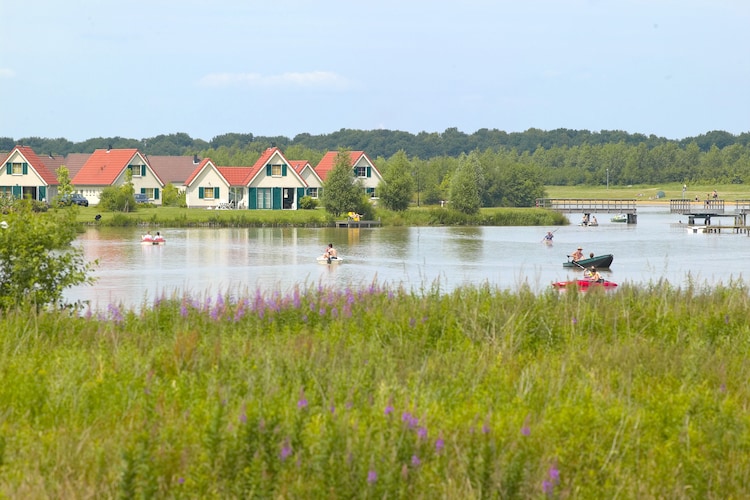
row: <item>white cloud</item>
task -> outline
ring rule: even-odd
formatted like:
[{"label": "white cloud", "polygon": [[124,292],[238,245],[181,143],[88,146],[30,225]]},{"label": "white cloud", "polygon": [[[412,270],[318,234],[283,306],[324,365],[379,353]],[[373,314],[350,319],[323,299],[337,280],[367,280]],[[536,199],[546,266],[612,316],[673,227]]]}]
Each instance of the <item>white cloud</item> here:
[{"label": "white cloud", "polygon": [[206,75],[199,80],[199,85],[209,87],[276,87],[280,86],[314,88],[333,88],[342,89],[348,87],[349,83],[346,79],[332,72],[320,71],[314,71],[305,73],[295,72],[290,72],[277,75],[264,75],[257,73],[215,73]]},{"label": "white cloud", "polygon": [[8,68],[0,68],[0,79],[9,78],[11,78],[15,77],[15,72],[12,70]]}]

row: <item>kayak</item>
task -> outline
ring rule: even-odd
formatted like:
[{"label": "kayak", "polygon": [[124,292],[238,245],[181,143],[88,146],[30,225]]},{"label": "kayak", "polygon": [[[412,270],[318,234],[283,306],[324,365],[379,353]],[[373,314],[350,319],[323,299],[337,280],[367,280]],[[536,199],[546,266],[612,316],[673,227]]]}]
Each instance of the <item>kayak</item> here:
[{"label": "kayak", "polygon": [[610,267],[613,261],[613,254],[604,254],[593,257],[579,260],[575,262],[571,260],[563,263],[563,267],[581,269],[593,266],[598,269]]},{"label": "kayak", "polygon": [[331,264],[340,263],[344,260],[340,257],[333,257],[329,259],[325,258],[327,257],[320,256],[317,259],[318,263],[325,264]]},{"label": "kayak", "polygon": [[578,289],[585,290],[594,287],[598,288],[601,287],[607,289],[614,288],[618,286],[615,282],[607,281],[609,280],[596,281],[585,279],[575,279],[577,280],[572,280],[553,282],[552,286],[560,289],[577,287]]}]

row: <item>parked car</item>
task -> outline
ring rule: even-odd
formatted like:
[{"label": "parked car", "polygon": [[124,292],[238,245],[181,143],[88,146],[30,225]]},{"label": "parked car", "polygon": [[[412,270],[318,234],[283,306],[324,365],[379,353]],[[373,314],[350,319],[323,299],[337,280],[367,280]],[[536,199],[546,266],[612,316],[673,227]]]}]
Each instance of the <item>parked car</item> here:
[{"label": "parked car", "polygon": [[148,203],[149,199],[147,195],[143,193],[135,193],[134,195],[136,203]]},{"label": "parked car", "polygon": [[75,194],[61,196],[58,203],[62,206],[69,206],[75,204],[81,206],[88,207],[89,203],[87,199],[79,193],[73,193]]}]

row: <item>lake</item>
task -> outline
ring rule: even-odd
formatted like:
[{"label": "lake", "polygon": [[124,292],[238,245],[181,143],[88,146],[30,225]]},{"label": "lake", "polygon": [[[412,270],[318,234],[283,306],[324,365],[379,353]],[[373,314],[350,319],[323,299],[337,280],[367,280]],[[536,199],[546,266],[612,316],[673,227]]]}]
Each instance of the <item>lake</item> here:
[{"label": "lake", "polygon": [[[579,270],[561,267],[579,244],[585,255],[611,253],[615,256],[610,272],[603,272],[604,278],[621,283],[649,283],[664,278],[678,287],[691,281],[708,286],[743,279],[750,264],[750,238],[743,234],[689,234],[679,214],[670,214],[667,206],[651,206],[638,208],[638,224],[631,225],[610,222],[611,215],[596,214],[600,226],[530,227],[386,227],[362,229],[324,228],[202,228],[160,229],[168,242],[162,246],[140,245],[141,228],[89,228],[78,239],[87,260],[99,259],[93,275],[97,280],[93,286],[78,286],[65,292],[68,301],[88,301],[99,310],[114,302],[137,308],[164,294],[213,295],[223,293],[287,290],[298,284],[305,286],[361,287],[376,282],[420,291],[437,286],[446,292],[465,285],[489,284],[502,289],[513,289],[524,283],[539,291],[549,287],[551,282],[581,275]],[[316,259],[331,241],[344,261],[334,265],[320,264]],[[552,246],[541,241],[548,230],[555,231]],[[576,214],[570,214],[571,221],[579,222]]]}]

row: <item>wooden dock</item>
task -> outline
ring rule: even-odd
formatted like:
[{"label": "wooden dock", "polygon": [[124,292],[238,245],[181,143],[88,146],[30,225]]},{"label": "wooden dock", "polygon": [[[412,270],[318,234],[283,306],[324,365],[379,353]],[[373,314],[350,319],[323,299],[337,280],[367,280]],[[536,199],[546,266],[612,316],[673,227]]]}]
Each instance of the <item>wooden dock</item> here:
[{"label": "wooden dock", "polygon": [[619,214],[626,214],[628,224],[637,224],[637,202],[633,199],[564,199],[540,198],[536,200],[536,207],[557,211],[563,213],[580,213],[586,216],[596,213]]},{"label": "wooden dock", "polygon": [[381,225],[381,221],[367,220],[340,220],[335,222],[337,228],[364,228],[377,227]]}]

